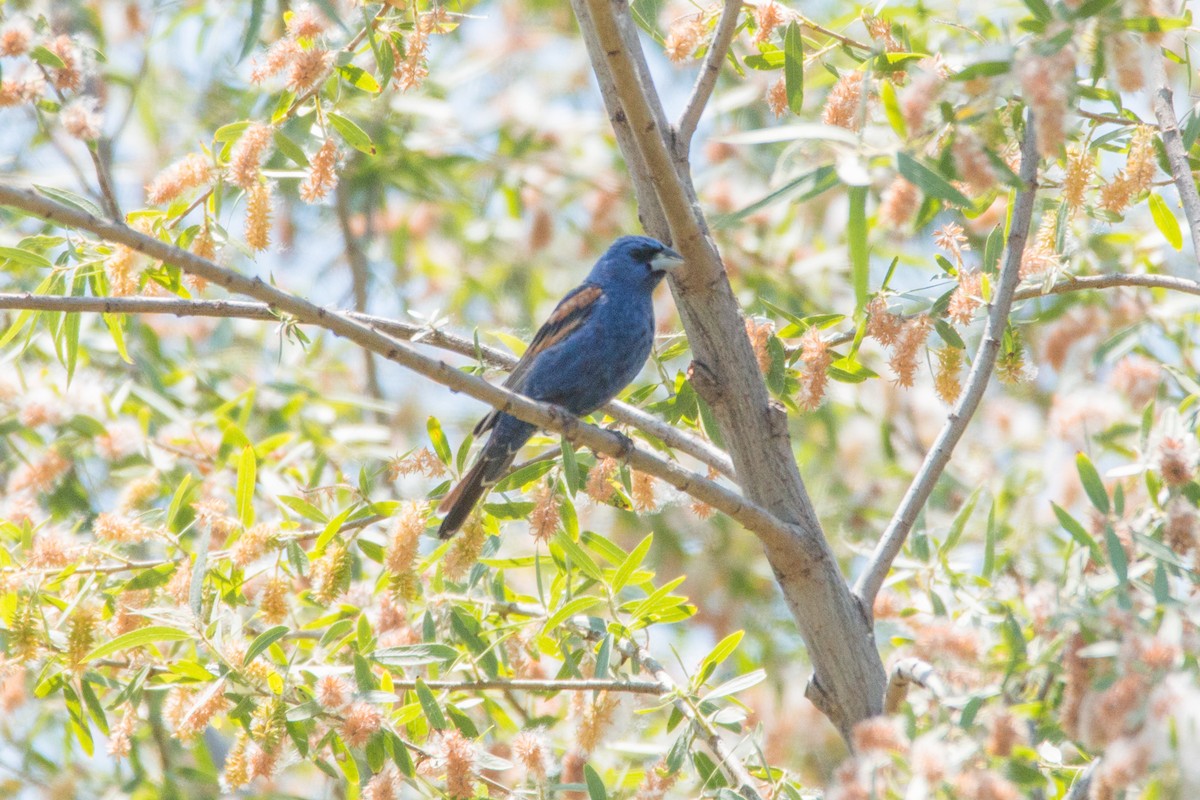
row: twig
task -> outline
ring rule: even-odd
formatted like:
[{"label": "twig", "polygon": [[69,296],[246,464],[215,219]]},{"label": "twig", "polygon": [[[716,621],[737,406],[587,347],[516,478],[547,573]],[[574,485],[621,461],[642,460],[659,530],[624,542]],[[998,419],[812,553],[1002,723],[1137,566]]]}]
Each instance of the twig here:
[{"label": "twig", "polygon": [[1138,125],[1143,124],[1140,119],[1134,118],[1129,118],[1108,114],[1098,113],[1076,108],[1075,113],[1084,118],[1097,122],[1102,123],[1122,125]]},{"label": "twig", "polygon": [[833,39],[843,45],[868,52],[875,50],[873,45],[867,44],[824,27],[801,15],[796,15],[796,20],[800,25],[818,33]]},{"label": "twig", "polygon": [[1178,191],[1189,226],[1195,255],[1200,261],[1200,199],[1180,132],[1178,119],[1173,107],[1173,94],[1166,72],[1163,57],[1155,58],[1154,70],[1157,87],[1152,96],[1152,104],[1173,178]]},{"label": "twig", "polygon": [[874,551],[868,565],[857,581],[854,590],[866,611],[872,608],[875,598],[917,517],[947,465],[957,443],[972,419],[987,388],[998,354],[1019,278],[1019,271],[1032,218],[1037,185],[1038,158],[1032,116],[1027,116],[1025,136],[1021,148],[1020,177],[1024,188],[1018,192],[1014,203],[1005,262],[995,289],[984,332],[963,392],[922,464]]},{"label": "twig", "polygon": [[[351,272],[355,312],[366,312],[370,277],[370,264],[352,228],[350,214],[350,198],[344,182],[340,182],[335,190],[335,209],[344,244],[344,253]],[[379,380],[374,354],[369,351],[363,351],[367,394],[373,398],[381,400],[384,396]]]},{"label": "twig", "polygon": [[883,708],[885,714],[893,714],[898,712],[906,698],[909,686],[914,684],[928,690],[939,699],[945,696],[947,690],[931,664],[916,658],[905,658],[895,664],[890,675]]},{"label": "twig", "polygon": [[[595,679],[556,680],[514,679],[498,679],[494,680],[466,680],[462,681],[432,680],[422,682],[431,690],[462,691],[505,690],[534,691],[609,691],[660,696],[669,692],[660,682]],[[417,689],[417,681],[410,681],[393,679],[392,683],[395,689],[413,690]]]},{"label": "twig", "polygon": [[105,210],[114,221],[120,221],[124,219],[117,200],[111,174],[110,164],[113,142],[109,137],[102,137],[88,144],[87,148],[92,159]]},{"label": "twig", "polygon": [[[1063,277],[1047,288],[1032,286],[1017,290],[1014,294],[1014,302],[1083,291],[1113,288],[1144,288],[1169,290],[1200,297],[1200,282],[1168,275],[1109,273],[1100,275]],[[827,343],[834,347],[854,341],[856,330],[850,330],[831,337]],[[914,314],[899,314],[901,318],[906,320],[925,312],[918,312]],[[786,348],[789,355],[800,351],[799,346]]]},{"label": "twig", "polygon": [[[145,314],[171,314],[176,316],[234,318],[269,321],[279,321],[280,314],[264,303],[227,300],[195,300],[153,297],[90,297],[0,293],[0,309],[11,309],[77,312]],[[686,454],[731,479],[735,478],[729,457],[710,443],[668,424],[639,408],[620,401],[612,401],[601,409],[612,418],[657,439],[670,448]],[[397,338],[414,341],[468,357],[481,359],[490,366],[509,370],[518,361],[511,353],[428,327],[352,311],[342,311],[344,315]]]},{"label": "twig", "polygon": [[629,438],[588,424],[559,407],[532,400],[418,352],[406,344],[341,313],[320,307],[256,278],[252,279],[120,224],[108,222],[23,189],[0,185],[0,205],[17,208],[56,224],[90,232],[110,242],[123,244],[152,258],[167,262],[235,293],[252,297],[295,317],[299,322],[320,326],[452,390],[462,392],[522,420],[562,435],[565,439],[626,461],[632,468],[661,479],[677,489],[723,512],[757,534],[766,543],[783,547],[794,542],[795,530],[765,509],[708,478],[630,444]]},{"label": "twig", "polygon": [[715,87],[721,69],[738,26],[741,9],[743,5],[742,0],[726,0],[712,41],[706,54],[686,105],[676,124],[675,148],[677,157],[686,157],[698,123]]}]

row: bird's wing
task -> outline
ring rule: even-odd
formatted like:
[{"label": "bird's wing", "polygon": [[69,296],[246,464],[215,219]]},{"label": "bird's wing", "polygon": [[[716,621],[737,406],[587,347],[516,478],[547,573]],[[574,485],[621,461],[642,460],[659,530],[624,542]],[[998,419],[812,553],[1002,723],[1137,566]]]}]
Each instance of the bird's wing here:
[{"label": "bird's wing", "polygon": [[[566,295],[559,303],[534,338],[503,384],[504,387],[519,392],[523,390],[525,379],[530,368],[540,354],[568,337],[583,325],[605,292],[598,284],[584,283]],[[491,428],[495,423],[498,412],[493,410],[477,424],[473,435],[478,436]]]}]

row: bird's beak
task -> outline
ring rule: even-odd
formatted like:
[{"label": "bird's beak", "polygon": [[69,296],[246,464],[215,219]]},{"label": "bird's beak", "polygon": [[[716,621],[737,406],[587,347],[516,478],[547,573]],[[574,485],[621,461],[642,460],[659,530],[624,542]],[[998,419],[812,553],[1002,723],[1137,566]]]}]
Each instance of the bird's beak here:
[{"label": "bird's beak", "polygon": [[683,257],[673,250],[669,248],[664,248],[661,252],[654,256],[650,263],[651,267],[654,271],[670,272],[684,263]]}]

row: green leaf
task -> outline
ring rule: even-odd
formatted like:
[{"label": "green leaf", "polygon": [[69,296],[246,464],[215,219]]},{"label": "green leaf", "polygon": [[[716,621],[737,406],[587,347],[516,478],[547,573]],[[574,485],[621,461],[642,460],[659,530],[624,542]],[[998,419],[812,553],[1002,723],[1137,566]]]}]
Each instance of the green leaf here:
[{"label": "green leaf", "polygon": [[817,168],[796,178],[757,201],[735,212],[719,215],[713,221],[714,226],[720,228],[732,227],[740,221],[766,207],[788,198],[798,205],[812,199],[837,185],[839,181],[835,166],[826,165]]},{"label": "green leaf", "polygon": [[416,692],[425,716],[431,727],[437,730],[444,730],[449,726],[433,693],[421,678],[416,678]]},{"label": "green leaf", "polygon": [[766,672],[762,669],[758,669],[734,678],[719,685],[702,698],[707,701],[733,694],[758,684],[766,678]]},{"label": "green leaf", "polygon": [[951,551],[958,542],[964,530],[965,526],[975,507],[982,491],[983,486],[977,486],[959,511],[952,522],[947,536],[940,549],[943,554]]},{"label": "green leaf", "polygon": [[30,58],[35,62],[43,66],[54,69],[64,69],[66,66],[65,62],[56,54],[43,45],[38,45],[31,49],[29,53]]},{"label": "green leaf", "polygon": [[618,568],[613,578],[611,590],[614,595],[620,592],[626,585],[630,577],[634,572],[644,561],[653,540],[653,533],[645,536]]},{"label": "green leaf", "polygon": [[136,591],[153,588],[164,584],[168,582],[176,569],[181,568],[176,564],[172,562],[142,570],[122,586],[121,592]]},{"label": "green leaf", "polygon": [[178,531],[180,527],[179,516],[184,509],[191,487],[192,477],[191,473],[185,473],[178,486],[173,496],[166,515],[167,528]]},{"label": "green leaf", "polygon": [[891,81],[881,81],[880,86],[880,97],[889,123],[897,135],[902,138],[907,137],[907,125],[899,103],[896,91]]},{"label": "green leaf", "polygon": [[346,82],[363,91],[371,93],[377,93],[381,91],[380,85],[373,75],[359,67],[352,64],[347,64],[338,68],[338,72]]},{"label": "green leaf", "polygon": [[997,537],[996,512],[996,504],[993,500],[989,511],[986,530],[984,560],[982,568],[982,574],[985,579],[990,580],[994,572],[995,564]]},{"label": "green leaf", "polygon": [[239,122],[229,123],[218,128],[214,133],[213,138],[215,142],[226,143],[237,141],[249,126],[249,121],[244,120]]},{"label": "green leaf", "polygon": [[1160,195],[1152,192],[1149,197],[1149,207],[1155,224],[1171,246],[1176,250],[1181,250],[1183,241],[1181,228],[1177,219]]},{"label": "green leaf", "polygon": [[248,446],[243,449],[238,461],[236,491],[236,502],[238,517],[244,527],[249,528],[254,522],[253,498],[255,489],[257,460],[252,446]]},{"label": "green leaf", "polygon": [[350,146],[369,155],[376,155],[376,149],[367,133],[351,120],[335,112],[329,112],[327,116],[333,126]]},{"label": "green leaf", "polygon": [[90,200],[72,192],[58,188],[34,184],[33,188],[40,194],[98,218],[105,218],[101,208]]},{"label": "green leaf", "polygon": [[954,81],[967,81],[982,77],[990,77],[1007,73],[1012,69],[1012,62],[1005,60],[979,62],[969,65],[949,78]]},{"label": "green leaf", "polygon": [[17,248],[9,247],[0,247],[0,259],[39,268],[52,268],[54,264],[40,254]]},{"label": "green leaf", "polygon": [[590,764],[584,764],[584,773],[588,794],[589,800],[607,800],[608,795],[603,782],[598,774]]},{"label": "green leaf", "polygon": [[544,630],[551,631],[569,619],[604,602],[603,598],[589,595],[573,599],[562,606],[548,618],[544,626]]},{"label": "green leaf", "polygon": [[1107,515],[1111,509],[1108,495],[1098,472],[1086,454],[1079,452],[1076,457],[1077,469],[1084,489],[1093,505],[1103,514]]},{"label": "green leaf", "polygon": [[281,639],[288,634],[290,629],[284,625],[277,625],[265,631],[257,636],[245,653],[243,660],[243,664],[249,664],[255,657],[264,652],[273,644]]},{"label": "green leaf", "polygon": [[897,155],[897,168],[901,175],[922,190],[924,194],[950,203],[956,207],[972,207],[971,201],[944,178],[906,153],[900,152]]},{"label": "green leaf", "polygon": [[795,114],[801,114],[804,94],[804,57],[801,32],[797,22],[793,21],[788,24],[784,38],[784,76],[788,107]]},{"label": "green leaf", "polygon": [[1078,543],[1090,551],[1092,560],[1098,564],[1105,564],[1103,553],[1098,544],[1088,531],[1064,509],[1052,502],[1052,508],[1060,524],[1071,536]]},{"label": "green leaf", "polygon": [[306,519],[323,524],[328,522],[328,516],[314,505],[299,497],[283,495],[278,495],[276,499],[297,514]]},{"label": "green leaf", "polygon": [[701,681],[706,680],[713,670],[727,659],[735,650],[744,636],[744,630],[738,630],[722,639],[701,661],[697,671]]},{"label": "green leaf", "polygon": [[438,663],[447,665],[453,663],[459,656],[459,652],[452,647],[438,643],[425,643],[390,647],[378,649],[369,655],[371,659],[385,666],[398,667],[415,667]]},{"label": "green leaf", "polygon": [[334,518],[329,521],[315,543],[312,551],[314,556],[320,556],[329,542],[340,530],[342,526],[357,507],[352,505],[346,508]]},{"label": "green leaf", "polygon": [[573,445],[564,438],[561,443],[563,474],[569,494],[573,497],[581,487],[580,472]]},{"label": "green leaf", "polygon": [[277,149],[286,157],[298,165],[306,167],[309,165],[309,160],[302,147],[278,128],[274,133],[273,138]]},{"label": "green leaf", "polygon": [[265,0],[251,0],[251,10],[239,55],[237,61],[240,62],[247,57],[257,44],[258,36],[261,29],[264,14]]},{"label": "green leaf", "polygon": [[554,537],[554,543],[561,548],[570,558],[574,565],[590,578],[602,582],[604,578],[602,571],[591,556],[584,550],[565,531],[561,531]]},{"label": "green leaf", "polygon": [[452,464],[453,458],[450,446],[448,441],[438,419],[431,415],[427,420],[427,431],[432,445],[436,454],[441,461],[448,466]]},{"label": "green leaf", "polygon": [[869,268],[868,245],[868,227],[866,215],[867,186],[851,186],[849,190],[849,215],[847,237],[853,285],[855,296],[856,314],[861,313],[868,299],[868,280]]},{"label": "green leaf", "polygon": [[193,638],[193,633],[174,627],[160,625],[141,628],[119,636],[97,647],[85,657],[84,661],[90,661],[102,658],[125,649],[136,647],[158,642],[176,641]]},{"label": "green leaf", "polygon": [[1121,586],[1125,587],[1128,582],[1128,557],[1122,544],[1111,524],[1106,524],[1104,533],[1105,537],[1106,547],[1113,570]]}]

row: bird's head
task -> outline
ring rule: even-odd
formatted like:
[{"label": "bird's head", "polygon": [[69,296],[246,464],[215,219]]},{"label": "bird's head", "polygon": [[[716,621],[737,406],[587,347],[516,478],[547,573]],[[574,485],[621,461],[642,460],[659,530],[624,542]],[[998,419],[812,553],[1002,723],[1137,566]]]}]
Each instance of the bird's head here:
[{"label": "bird's head", "polygon": [[683,258],[673,250],[657,240],[646,236],[625,236],[616,240],[597,263],[590,277],[592,281],[629,283],[654,288],[666,274],[684,263]]}]

